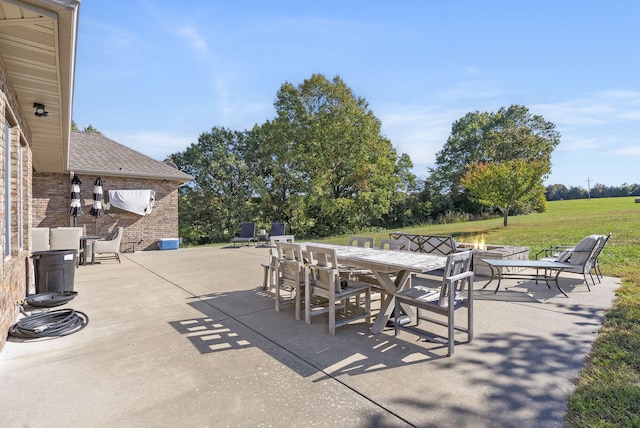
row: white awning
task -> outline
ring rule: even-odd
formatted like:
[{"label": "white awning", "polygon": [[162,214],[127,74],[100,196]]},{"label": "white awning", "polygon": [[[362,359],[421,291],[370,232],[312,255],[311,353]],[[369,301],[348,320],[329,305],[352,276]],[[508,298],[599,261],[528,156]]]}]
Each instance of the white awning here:
[{"label": "white awning", "polygon": [[[155,198],[155,191],[151,190],[109,190],[109,205],[140,215],[150,214],[151,213]],[[104,207],[108,210],[107,206]]]}]

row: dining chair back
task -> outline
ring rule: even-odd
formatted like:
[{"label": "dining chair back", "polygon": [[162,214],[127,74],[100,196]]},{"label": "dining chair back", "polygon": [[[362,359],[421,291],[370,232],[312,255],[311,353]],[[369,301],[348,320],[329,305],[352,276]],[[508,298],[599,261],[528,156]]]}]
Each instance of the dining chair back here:
[{"label": "dining chair back", "polygon": [[31,242],[31,252],[46,251],[50,249],[50,229],[47,227],[37,227],[32,229]]},{"label": "dining chair back", "polygon": [[[352,280],[342,280],[339,273],[337,257],[334,249],[309,245],[306,248],[309,261],[308,267],[310,272],[310,282],[305,291],[305,321],[310,325],[312,316],[328,313],[329,319],[329,334],[335,335],[335,328],[365,318],[367,323],[371,323],[371,285],[360,281]],[[348,307],[351,297],[356,297],[354,307]],[[336,313],[338,309],[344,309],[338,321],[336,318]],[[322,300],[312,306],[313,297],[318,297]],[[364,307],[362,303],[361,295],[364,295]]]},{"label": "dining chair back", "polygon": [[361,237],[359,237],[351,236],[349,240],[349,245],[352,246],[364,247],[373,248],[375,243],[375,238]]},{"label": "dining chair back", "polygon": [[380,249],[386,250],[405,251],[409,250],[407,243],[405,241],[386,238],[382,238],[380,241]]},{"label": "dining chair back", "polygon": [[[280,312],[280,304],[294,301],[295,313],[295,317],[298,321],[301,317],[301,305],[303,288],[306,282],[307,270],[302,254],[302,250],[300,244],[281,242],[276,242],[277,255],[275,260],[276,268],[275,301],[275,310]],[[281,294],[283,292],[289,292],[290,296],[284,301]]]},{"label": "dining chair back", "polygon": [[[473,336],[473,286],[474,274],[472,268],[472,251],[449,254],[442,281],[438,284],[434,284],[423,279],[421,285],[413,283],[409,289],[398,292],[395,297],[396,301],[393,317],[397,320],[401,319],[400,309],[402,304],[416,308],[415,325],[403,325],[399,322],[395,323],[395,336],[401,329],[407,330],[422,337],[433,336],[445,340],[447,345],[447,355],[452,356],[454,349],[455,339],[454,334],[456,330],[467,333],[467,341],[471,343]],[[420,321],[425,321],[447,327],[447,333],[446,337],[419,328]],[[467,311],[467,321],[466,326],[455,324],[454,314],[456,310],[464,307]]]}]

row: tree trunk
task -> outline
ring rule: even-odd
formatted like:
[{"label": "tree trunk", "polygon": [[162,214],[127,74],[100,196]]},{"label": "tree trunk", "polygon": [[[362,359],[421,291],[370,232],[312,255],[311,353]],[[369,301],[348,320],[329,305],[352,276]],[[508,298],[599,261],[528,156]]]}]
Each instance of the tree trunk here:
[{"label": "tree trunk", "polygon": [[503,209],[503,226],[506,227],[508,226],[508,219],[509,209],[505,209],[504,211]]}]

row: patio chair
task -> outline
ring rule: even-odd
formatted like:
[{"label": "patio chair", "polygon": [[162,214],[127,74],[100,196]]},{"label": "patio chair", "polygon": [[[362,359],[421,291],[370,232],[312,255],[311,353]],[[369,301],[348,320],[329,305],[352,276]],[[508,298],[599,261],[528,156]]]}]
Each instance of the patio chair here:
[{"label": "patio chair", "polygon": [[247,243],[247,247],[251,242],[257,243],[256,236],[256,226],[255,222],[242,222],[241,225],[240,235],[232,239],[233,247],[237,243]]},{"label": "patio chair", "polygon": [[273,236],[269,238],[270,243],[269,244],[270,247],[268,263],[262,264],[264,271],[264,276],[262,288],[267,290],[267,288],[271,289],[275,283],[273,276],[276,270],[276,255],[274,250],[276,247],[277,243],[295,243],[295,239],[293,235],[283,235],[279,236]]},{"label": "patio chair", "polygon": [[76,266],[79,266],[80,241],[83,231],[83,227],[61,227],[50,229],[50,243],[49,250],[75,250],[75,256]]},{"label": "patio chair", "polygon": [[386,250],[405,251],[409,251],[409,246],[405,240],[400,240],[385,238],[380,239],[380,249]]},{"label": "patio chair", "polygon": [[50,229],[47,227],[37,227],[32,229],[31,248],[31,252],[46,251],[50,249],[50,243],[49,245],[50,235]]},{"label": "patio chair", "polygon": [[109,239],[101,240],[97,240],[93,243],[92,260],[92,264],[97,257],[103,259],[108,258],[115,258],[121,264],[120,255],[120,246],[123,234],[123,227],[118,227],[115,232],[115,234]]},{"label": "patio chair", "polygon": [[[295,312],[295,319],[300,320],[302,296],[302,291],[306,283],[308,271],[303,258],[301,246],[297,244],[279,242],[276,244],[277,254],[275,260],[276,272],[275,295],[275,310],[279,312],[281,303],[294,302]],[[281,293],[284,291],[290,293],[289,298],[283,300]]]},{"label": "patio chair", "polygon": [[[565,263],[571,265],[571,267],[563,270],[563,272],[576,273],[581,274],[588,289],[590,291],[587,275],[591,278],[592,285],[595,285],[595,281],[591,272],[596,262],[595,261],[608,236],[594,234],[584,238],[573,247],[561,246],[557,246],[542,250],[536,254],[536,259],[550,261]],[[546,257],[539,257],[542,253]]]},{"label": "patio chair", "polygon": [[[305,322],[310,325],[312,316],[327,313],[329,318],[328,325],[330,335],[335,335],[335,329],[359,319],[365,318],[367,323],[371,323],[371,297],[370,284],[349,280],[341,280],[339,272],[335,250],[326,248],[307,245],[306,249],[309,260],[308,268],[310,273],[310,278],[305,289]],[[348,305],[351,297],[358,297],[364,295],[364,308],[360,303],[360,298],[355,299],[353,307]],[[340,309],[344,310],[339,320],[336,320],[336,312]],[[316,297],[313,306],[311,300]]]},{"label": "patio chair", "polygon": [[601,270],[600,271],[599,258],[601,253],[608,241],[611,236],[611,232],[607,235],[603,235],[603,238],[600,243],[597,247],[592,257],[592,264],[591,268],[596,275],[596,277],[600,283],[603,276]]},{"label": "patio chair", "polygon": [[271,226],[269,233],[269,237],[280,236],[286,235],[285,234],[285,224],[283,223],[272,223]]},{"label": "patio chair", "polygon": [[373,248],[375,243],[375,238],[359,237],[351,236],[349,240],[349,245],[352,246],[364,247]]},{"label": "patio chair", "polygon": [[[447,262],[442,280],[439,284],[422,280],[420,285],[412,283],[411,287],[396,294],[395,301],[394,318],[397,320],[401,319],[401,305],[407,305],[416,308],[415,325],[403,324],[399,322],[395,322],[395,335],[397,336],[400,329],[409,331],[420,336],[429,338],[438,342],[442,341],[447,344],[447,356],[451,356],[454,351],[455,338],[454,334],[456,330],[467,333],[467,341],[471,343],[473,336],[473,286],[474,274],[472,270],[472,252],[461,252],[447,256]],[[419,328],[420,321],[425,321],[447,327],[447,335],[445,336],[427,331]],[[465,307],[467,311],[467,319],[466,326],[455,324],[454,314],[456,310]],[[422,312],[429,312],[436,315],[425,316]]]}]

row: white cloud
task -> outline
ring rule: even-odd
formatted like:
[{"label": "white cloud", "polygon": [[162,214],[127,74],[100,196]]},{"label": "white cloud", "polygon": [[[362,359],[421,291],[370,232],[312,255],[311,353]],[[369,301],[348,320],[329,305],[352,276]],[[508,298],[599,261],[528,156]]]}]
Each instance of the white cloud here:
[{"label": "white cloud", "polygon": [[640,156],[640,146],[626,146],[628,147],[623,147],[615,150],[612,152],[614,155],[623,156]]},{"label": "white cloud", "polygon": [[382,123],[382,132],[401,153],[407,153],[415,165],[433,165],[436,153],[441,150],[450,134],[452,123],[467,113],[457,109],[445,110],[436,106],[414,105],[400,105],[394,104],[376,108],[378,115]]},{"label": "white cloud", "polygon": [[184,26],[176,29],[176,34],[188,42],[191,47],[200,52],[207,55],[208,49],[207,40],[199,34],[196,28],[192,26]]}]

